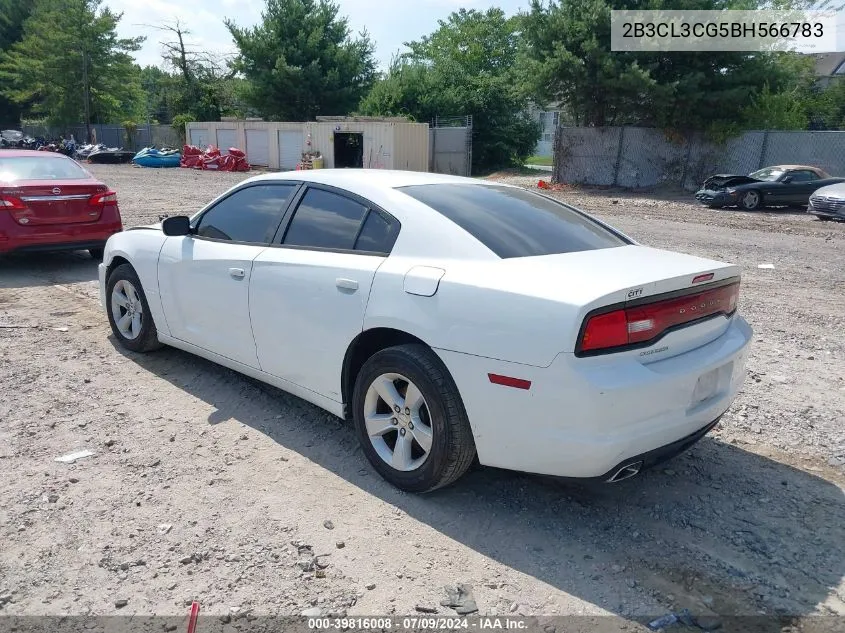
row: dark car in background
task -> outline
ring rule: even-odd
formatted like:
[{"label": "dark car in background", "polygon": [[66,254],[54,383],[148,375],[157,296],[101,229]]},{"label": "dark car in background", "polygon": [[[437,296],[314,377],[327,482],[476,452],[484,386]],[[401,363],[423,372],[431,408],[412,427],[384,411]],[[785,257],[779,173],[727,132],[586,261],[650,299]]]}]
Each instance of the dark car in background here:
[{"label": "dark car in background", "polygon": [[123,227],[115,192],[95,178],[76,161],[57,153],[13,149],[0,152],[0,254],[15,251],[87,250],[96,259],[101,259],[105,243],[110,236],[121,231]]},{"label": "dark car in background", "polygon": [[814,192],[810,198],[807,213],[815,215],[821,220],[836,220],[845,221],[845,183],[837,184],[826,186]]},{"label": "dark car in background", "polygon": [[808,206],[810,197],[815,191],[825,186],[845,182],[845,178],[835,178],[818,167],[799,165],[780,165],[763,168],[746,176],[722,174],[709,177],[695,196],[698,201],[712,208],[736,206],[748,211],[756,210],[769,206]]}]

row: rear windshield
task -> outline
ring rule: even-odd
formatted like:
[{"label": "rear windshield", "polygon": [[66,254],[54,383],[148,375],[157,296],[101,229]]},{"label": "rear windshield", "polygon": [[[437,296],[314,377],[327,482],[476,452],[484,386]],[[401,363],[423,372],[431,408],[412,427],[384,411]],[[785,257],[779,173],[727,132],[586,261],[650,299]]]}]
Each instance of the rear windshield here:
[{"label": "rear windshield", "polygon": [[501,258],[509,258],[558,254],[616,247],[628,244],[625,239],[573,209],[551,199],[522,189],[482,184],[432,184],[401,187],[399,190],[444,215],[476,238]]},{"label": "rear windshield", "polygon": [[10,182],[18,180],[47,180],[58,179],[77,180],[86,179],[90,177],[86,171],[74,161],[60,155],[48,156],[3,157],[0,153],[0,182]]}]

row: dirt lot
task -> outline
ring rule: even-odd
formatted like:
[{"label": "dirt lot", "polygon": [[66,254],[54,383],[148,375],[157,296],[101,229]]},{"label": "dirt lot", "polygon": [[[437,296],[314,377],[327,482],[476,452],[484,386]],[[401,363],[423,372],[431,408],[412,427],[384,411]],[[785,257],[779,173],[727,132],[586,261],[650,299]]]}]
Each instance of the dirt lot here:
[{"label": "dirt lot", "polygon": [[[445,585],[470,584],[481,614],[618,616],[578,622],[588,631],[602,623],[614,630],[639,630],[638,620],[683,608],[705,615],[845,614],[845,224],[824,223],[797,213],[746,213],[703,209],[681,200],[608,192],[576,191],[558,194],[648,244],[739,263],[744,271],[741,307],[757,332],[744,392],[711,436],[664,468],[614,486],[586,486],[479,468],[455,486],[425,497],[401,494],[376,476],[359,450],[351,428],[303,401],[171,348],[142,357],[117,349],[97,300],[96,265],[83,253],[0,258],[0,573],[0,612],[8,614],[185,614],[192,599],[200,601],[204,613],[234,618],[322,609],[322,613],[411,614],[423,607],[454,615],[441,601]],[[192,211],[246,176],[96,165],[94,171],[117,190],[127,226],[156,221],[160,214]],[[68,466],[53,459],[83,448],[96,454]]]}]

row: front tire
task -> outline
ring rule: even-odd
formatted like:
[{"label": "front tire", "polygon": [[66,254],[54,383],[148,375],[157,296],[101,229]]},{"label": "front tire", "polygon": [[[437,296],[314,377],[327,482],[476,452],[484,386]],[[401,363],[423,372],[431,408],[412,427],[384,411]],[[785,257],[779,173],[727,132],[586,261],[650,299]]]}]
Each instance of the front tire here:
[{"label": "front tire", "polygon": [[747,211],[752,211],[757,210],[762,207],[763,198],[761,193],[756,190],[748,190],[750,191],[743,192],[740,198],[739,203],[741,208]]},{"label": "front tire", "polygon": [[833,218],[825,216],[817,215],[817,219],[821,221],[832,221]]},{"label": "front tire", "polygon": [[108,278],[106,288],[106,310],[113,334],[123,347],[134,352],[148,352],[162,347],[157,337],[157,332],[143,288],[135,270],[128,264],[121,264],[112,271]]},{"label": "front tire", "polygon": [[354,423],[363,451],[374,468],[392,485],[409,492],[428,492],[451,484],[463,475],[473,463],[476,453],[470,425],[457,387],[444,364],[431,350],[421,344],[407,344],[380,350],[365,362],[356,380],[352,402]]}]

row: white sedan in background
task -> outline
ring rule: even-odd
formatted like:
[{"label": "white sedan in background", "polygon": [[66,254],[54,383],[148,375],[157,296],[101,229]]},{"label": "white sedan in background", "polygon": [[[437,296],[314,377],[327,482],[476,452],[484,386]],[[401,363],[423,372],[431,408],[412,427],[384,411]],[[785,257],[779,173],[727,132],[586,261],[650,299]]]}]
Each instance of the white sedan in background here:
[{"label": "white sedan in background", "polygon": [[644,246],[568,205],[518,187],[415,171],[319,170],[262,175],[243,181],[192,217],[170,217],[160,225],[131,229],[109,238],[99,271],[102,302],[116,338],[128,350],[146,352],[164,344],[183,349],[290,392],[342,418],[352,418],[366,457],[384,478],[403,489],[422,493],[454,482],[469,468],[476,455],[481,464],[546,475],[619,481],[686,449],[713,427],[732,402],[743,380],[752,329],[737,313],[740,273],[736,266]]}]

